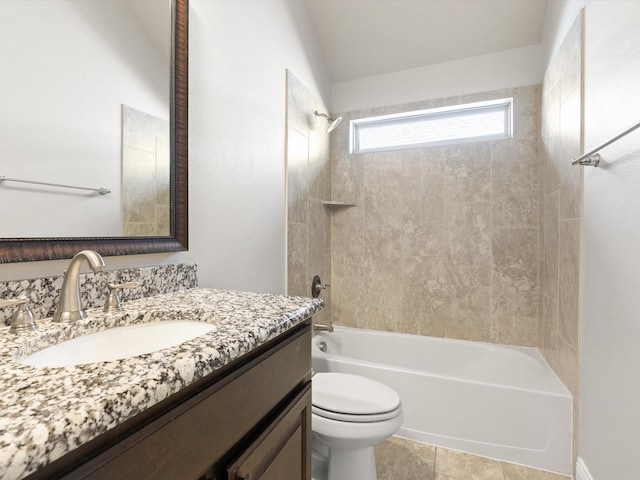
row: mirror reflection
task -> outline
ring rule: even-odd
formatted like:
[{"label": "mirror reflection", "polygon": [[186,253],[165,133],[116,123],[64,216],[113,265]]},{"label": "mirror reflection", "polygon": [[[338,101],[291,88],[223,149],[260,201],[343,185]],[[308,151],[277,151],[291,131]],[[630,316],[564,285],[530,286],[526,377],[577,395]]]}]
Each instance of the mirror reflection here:
[{"label": "mirror reflection", "polygon": [[2,238],[157,236],[169,236],[170,148],[169,141],[171,8],[170,1],[122,0],[3,0],[0,4],[0,53],[0,78],[2,111],[0,115],[0,177],[108,190],[108,195],[93,191],[8,181],[0,182],[0,214],[3,218],[0,234]]}]

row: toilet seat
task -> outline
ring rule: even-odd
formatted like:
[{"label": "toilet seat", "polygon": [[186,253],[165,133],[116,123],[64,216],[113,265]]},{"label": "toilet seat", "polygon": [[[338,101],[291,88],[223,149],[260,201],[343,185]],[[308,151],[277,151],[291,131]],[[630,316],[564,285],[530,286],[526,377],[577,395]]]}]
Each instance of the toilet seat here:
[{"label": "toilet seat", "polygon": [[387,420],[398,416],[401,412],[401,404],[399,395],[391,388],[370,378],[345,373],[327,372],[322,372],[314,374],[312,385],[312,413],[329,419],[347,422],[375,422]]},{"label": "toilet seat", "polygon": [[331,411],[322,409],[312,405],[312,413],[321,417],[333,420],[344,422],[364,423],[369,422],[379,422],[397,417],[401,412],[401,408],[399,407],[393,411],[377,414],[357,415]]}]

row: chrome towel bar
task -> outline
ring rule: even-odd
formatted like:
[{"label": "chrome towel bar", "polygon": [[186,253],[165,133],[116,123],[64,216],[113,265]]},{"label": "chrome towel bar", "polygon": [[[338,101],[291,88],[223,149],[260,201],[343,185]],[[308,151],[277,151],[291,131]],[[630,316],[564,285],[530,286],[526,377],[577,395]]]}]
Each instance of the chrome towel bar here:
[{"label": "chrome towel bar", "polygon": [[620,133],[612,138],[586,153],[576,158],[571,161],[572,165],[578,164],[584,166],[592,166],[597,167],[599,164],[601,158],[599,154],[595,153],[600,150],[640,127],[640,122],[639,122]]},{"label": "chrome towel bar", "polygon": [[104,188],[93,188],[76,186],[61,184],[45,182],[26,180],[23,179],[9,178],[5,176],[0,176],[0,185],[4,182],[13,182],[42,185],[58,187],[63,188],[78,189],[98,192],[101,195],[105,195],[111,193],[111,190]]}]

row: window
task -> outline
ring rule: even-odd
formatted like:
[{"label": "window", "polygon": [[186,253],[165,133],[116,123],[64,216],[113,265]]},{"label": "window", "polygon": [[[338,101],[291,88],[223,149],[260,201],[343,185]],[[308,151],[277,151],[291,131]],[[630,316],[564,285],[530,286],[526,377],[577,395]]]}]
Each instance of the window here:
[{"label": "window", "polygon": [[512,98],[458,105],[454,106],[360,119],[351,121],[350,140],[350,152],[355,153],[370,152],[475,141],[510,138],[512,134]]}]

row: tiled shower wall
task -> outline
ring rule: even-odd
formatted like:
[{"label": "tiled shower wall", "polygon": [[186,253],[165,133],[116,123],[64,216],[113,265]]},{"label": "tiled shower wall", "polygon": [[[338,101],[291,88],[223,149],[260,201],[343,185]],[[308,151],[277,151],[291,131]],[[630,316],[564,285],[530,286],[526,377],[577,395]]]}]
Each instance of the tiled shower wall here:
[{"label": "tiled shower wall", "polygon": [[545,74],[542,89],[540,196],[539,200],[541,211],[540,236],[541,242],[540,269],[541,287],[540,291],[541,333],[538,346],[549,363],[572,394],[574,399],[574,453],[578,425],[579,335],[580,324],[579,297],[583,167],[572,166],[570,160],[581,154],[582,41],[582,18],[578,17],[551,62]]},{"label": "tiled shower wall", "polygon": [[[329,152],[329,135],[326,130],[328,125],[324,118],[315,118],[314,110],[326,112],[324,107],[291,72],[287,72],[287,138],[286,142],[288,207],[287,212],[287,295],[311,296],[311,283],[314,275],[319,275],[324,283],[331,283],[331,224],[328,210],[322,202],[331,199],[331,182]],[[314,317],[317,322],[328,323],[331,317],[331,289],[322,290],[321,297],[328,307]]]},{"label": "tiled shower wall", "polygon": [[123,132],[122,165],[122,183],[123,221],[122,232],[124,236],[169,236],[170,230],[170,122],[123,104],[122,109]]},{"label": "tiled shower wall", "polygon": [[334,209],[332,216],[332,316],[335,324],[416,334],[535,346],[539,335],[538,306],[538,165],[540,86],[535,85],[404,105],[344,113],[344,123],[357,118],[508,97],[514,97],[514,138],[502,140],[364,154],[349,154],[349,128],[341,126],[332,134],[332,200],[352,203],[356,206]]}]

